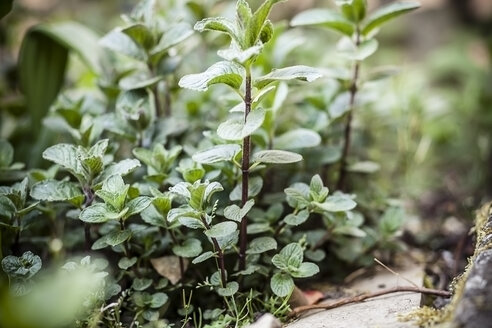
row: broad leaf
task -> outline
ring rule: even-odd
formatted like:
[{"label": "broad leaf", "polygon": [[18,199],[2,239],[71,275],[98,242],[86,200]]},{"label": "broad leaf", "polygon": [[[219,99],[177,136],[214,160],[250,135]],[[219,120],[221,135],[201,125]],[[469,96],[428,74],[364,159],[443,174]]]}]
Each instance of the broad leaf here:
[{"label": "broad leaf", "polygon": [[294,282],[292,278],[287,274],[282,272],[276,272],[272,277],[270,282],[270,286],[274,294],[280,297],[285,297],[289,296],[292,292],[294,288]]},{"label": "broad leaf", "polygon": [[71,173],[80,180],[84,182],[87,178],[87,173],[78,158],[78,153],[77,149],[74,145],[68,144],[60,144],[49,147],[45,150],[42,155],[44,159],[51,161],[59,165]]},{"label": "broad leaf", "polygon": [[118,267],[123,270],[126,270],[136,264],[137,260],[137,258],[135,257],[130,258],[124,257],[120,259],[118,263]]},{"label": "broad leaf", "polygon": [[156,47],[152,49],[151,54],[153,60],[157,60],[172,47],[180,43],[190,37],[193,33],[193,31],[188,23],[182,22],[172,26],[169,30],[165,31],[159,42]]},{"label": "broad leaf", "polygon": [[122,211],[118,213],[112,211],[106,204],[96,203],[84,209],[80,214],[80,219],[85,222],[90,223],[102,223],[106,222],[110,220],[117,220],[121,219],[125,215],[128,210],[127,208]]},{"label": "broad leaf", "polygon": [[139,47],[131,37],[126,34],[120,29],[116,28],[107,34],[99,41],[100,45],[111,50],[138,60],[146,60],[146,55],[143,49]]},{"label": "broad leaf", "polygon": [[152,32],[147,26],[141,23],[137,23],[132,25],[131,25],[122,29],[121,32],[125,34],[131,38],[135,44],[139,45],[142,49],[148,49],[153,46],[154,40],[154,36],[153,38]]},{"label": "broad leaf", "polygon": [[223,17],[218,17],[216,18],[207,18],[200,21],[195,24],[194,29],[199,32],[207,31],[215,31],[228,34],[230,37],[238,43],[241,44],[241,38],[235,22]]},{"label": "broad leaf", "polygon": [[225,237],[231,234],[237,230],[237,225],[235,222],[225,221],[227,222],[222,222],[215,225],[210,228],[210,230],[205,231],[205,233],[208,237],[213,238],[220,238]]},{"label": "broad leaf", "polygon": [[132,234],[130,230],[125,230],[121,231],[118,231],[112,232],[106,235],[104,238],[105,243],[110,246],[116,246],[124,242],[130,238]]},{"label": "broad leaf", "polygon": [[274,70],[268,74],[259,78],[255,80],[255,86],[260,89],[264,88],[264,87],[273,82],[278,81],[298,80],[311,82],[323,76],[318,69],[313,68],[308,66],[298,65]]},{"label": "broad leaf", "polygon": [[259,163],[282,164],[286,164],[295,163],[303,160],[302,156],[296,153],[286,151],[282,150],[266,150],[255,153],[253,157],[253,161]]},{"label": "broad leaf", "polygon": [[249,20],[246,30],[246,42],[245,46],[250,47],[256,45],[259,38],[267,20],[269,14],[274,4],[286,0],[265,0]]},{"label": "broad leaf", "polygon": [[133,289],[137,291],[142,291],[146,289],[152,285],[153,281],[152,279],[146,278],[136,278],[133,280],[132,287]]},{"label": "broad leaf", "polygon": [[0,168],[8,168],[13,161],[14,155],[14,150],[10,143],[8,141],[0,139]]},{"label": "broad leaf", "polygon": [[296,214],[290,214],[285,217],[284,220],[288,225],[297,226],[305,222],[309,217],[309,211],[305,210],[302,211]]},{"label": "broad leaf", "polygon": [[201,243],[198,239],[193,238],[189,238],[182,243],[184,244],[179,245],[175,245],[172,249],[174,254],[181,257],[189,258],[198,256],[202,252],[202,248]]},{"label": "broad leaf", "polygon": [[198,91],[206,91],[210,85],[223,83],[235,89],[239,89],[243,80],[243,73],[244,69],[236,63],[225,61],[221,61],[214,64],[203,73],[186,75],[179,82],[180,87]]},{"label": "broad leaf", "polygon": [[220,296],[225,297],[229,297],[234,295],[239,289],[239,285],[236,281],[232,281],[227,283],[226,287],[219,287],[217,290],[217,292]]},{"label": "broad leaf", "polygon": [[246,252],[248,254],[260,254],[277,248],[277,243],[275,239],[271,237],[259,237],[254,239],[250,242],[249,247]]},{"label": "broad leaf", "polygon": [[378,43],[376,39],[371,39],[363,41],[359,46],[355,46],[351,40],[347,38],[343,38],[338,44],[337,47],[340,54],[345,58],[351,60],[362,61],[370,56],[375,53],[378,47]]},{"label": "broad leaf", "polygon": [[361,32],[363,35],[367,35],[376,28],[380,26],[384,23],[394,18],[406,13],[414,10],[420,7],[420,3],[415,1],[403,1],[401,2],[396,2],[383,7],[377,10],[370,15],[367,19],[363,27]]},{"label": "broad leaf", "polygon": [[135,159],[124,159],[122,161],[108,165],[103,171],[97,178],[97,182],[103,182],[111,176],[116,175],[125,176],[136,170],[141,165],[139,161]]},{"label": "broad leaf", "polygon": [[[263,186],[263,179],[260,177],[250,177],[248,187],[248,193],[249,197],[254,197],[259,194]],[[230,194],[229,197],[231,201],[241,200],[242,181],[240,183],[236,185],[236,186]]]},{"label": "broad leaf", "polygon": [[197,264],[205,261],[215,256],[215,253],[210,251],[208,251],[204,253],[195,258],[192,262],[193,264]]},{"label": "broad leaf", "polygon": [[235,141],[243,139],[248,136],[252,134],[259,128],[260,128],[264,121],[266,112],[264,108],[258,108],[258,109],[251,111],[246,120],[244,124],[242,119],[232,119],[220,124],[217,130],[217,134],[222,138],[226,140]]},{"label": "broad leaf", "polygon": [[42,264],[41,258],[30,251],[27,251],[20,257],[10,255],[3,258],[1,263],[3,271],[10,277],[15,278],[28,279],[35,275],[41,268]]},{"label": "broad leaf", "polygon": [[322,210],[332,212],[339,212],[348,211],[354,209],[357,205],[355,201],[348,195],[339,193],[334,195],[327,198],[324,203],[320,203],[314,202],[313,204]]},{"label": "broad leaf", "polygon": [[301,246],[297,243],[290,243],[284,247],[281,251],[272,258],[272,262],[278,269],[289,271],[294,268],[299,268],[303,260],[303,250]]},{"label": "broad leaf", "polygon": [[224,215],[227,219],[232,220],[237,222],[241,222],[243,218],[244,218],[254,205],[255,203],[253,199],[252,199],[248,201],[247,201],[245,205],[241,209],[239,206],[235,205],[234,204],[229,206],[224,209]]},{"label": "broad leaf", "polygon": [[310,277],[318,273],[319,272],[319,268],[316,264],[308,262],[303,262],[296,270],[292,270],[288,272],[294,277],[297,278],[303,278]]},{"label": "broad leaf", "polygon": [[42,201],[55,202],[67,201],[77,207],[80,207],[84,201],[85,197],[80,188],[76,183],[66,181],[47,180],[36,183],[33,187],[30,194],[32,198]]},{"label": "broad leaf", "polygon": [[196,153],[191,158],[196,162],[203,164],[212,164],[223,161],[230,161],[241,149],[240,145],[234,144],[228,144],[224,145],[219,145],[214,147],[207,150]]},{"label": "broad leaf", "polygon": [[329,9],[321,9],[317,8],[305,11],[295,16],[291,22],[291,26],[296,26],[317,25],[329,28],[337,31],[349,36],[352,36],[355,30],[355,26],[352,22],[341,15],[337,12]]},{"label": "broad leaf", "polygon": [[296,129],[285,133],[274,139],[274,146],[279,149],[286,150],[290,150],[294,149],[315,147],[319,145],[321,141],[321,137],[318,133],[308,129]]}]

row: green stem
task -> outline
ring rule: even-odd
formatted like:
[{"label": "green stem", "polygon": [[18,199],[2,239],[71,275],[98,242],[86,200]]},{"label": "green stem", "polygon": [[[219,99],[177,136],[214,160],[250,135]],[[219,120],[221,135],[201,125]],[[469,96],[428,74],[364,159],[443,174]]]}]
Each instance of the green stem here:
[{"label": "green stem", "polygon": [[[360,61],[356,60],[354,64],[352,82],[351,80],[350,92],[349,109],[347,117],[346,122],[344,133],[344,143],[340,162],[339,177],[338,175],[337,189],[344,191],[346,187],[345,183],[347,172],[347,159],[349,155],[350,150],[352,129],[353,113],[355,108],[355,99],[358,89],[358,82],[360,71]],[[356,47],[360,46],[360,33],[359,28],[357,28],[356,35]]]},{"label": "green stem", "polygon": [[[218,256],[218,268],[221,274],[221,282],[223,288],[227,285],[227,281],[225,265],[225,261],[223,252],[216,238],[211,238],[214,247],[214,251],[216,251]],[[206,228],[206,230],[210,230],[210,226],[207,222],[205,218],[202,216],[201,218],[202,222]]]},{"label": "green stem", "polygon": [[[242,194],[241,201],[243,208],[249,197],[248,188],[249,190],[249,173],[250,163],[251,141],[250,135],[243,139],[242,151],[243,151],[241,170],[242,168]],[[247,231],[247,218],[246,216],[241,220],[240,231],[240,241],[239,264],[239,270],[244,270],[246,266]],[[244,101],[245,105],[244,122],[246,123],[247,118],[251,110],[252,97],[251,94],[252,90],[251,75],[251,70],[249,66],[246,66],[246,73],[245,96]]]}]

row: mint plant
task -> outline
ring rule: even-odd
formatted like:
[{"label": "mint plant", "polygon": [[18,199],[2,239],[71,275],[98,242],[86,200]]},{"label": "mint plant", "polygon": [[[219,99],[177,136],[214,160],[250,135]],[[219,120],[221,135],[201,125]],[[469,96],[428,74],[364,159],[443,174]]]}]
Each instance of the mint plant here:
[{"label": "mint plant", "polygon": [[337,189],[342,190],[346,188],[346,177],[349,165],[348,160],[352,136],[352,122],[355,109],[360,103],[356,97],[358,92],[362,88],[360,79],[362,64],[367,58],[375,53],[378,47],[378,43],[375,37],[383,24],[403,14],[419,8],[420,4],[415,1],[396,2],[380,8],[367,16],[367,0],[336,0],[339,11],[328,9],[312,9],[301,13],[294,17],[291,23],[292,26],[318,26],[328,28],[343,35],[337,46],[341,55],[352,63],[352,72],[341,76],[342,87],[340,100],[343,104],[343,113],[346,117],[343,138],[342,152],[339,169],[337,185]]},{"label": "mint plant", "polygon": [[[195,24],[195,29],[201,32],[208,30],[225,33],[232,39],[229,49],[219,51],[218,55],[225,60],[213,65],[203,73],[199,74],[188,75],[182,78],[178,84],[182,87],[204,92],[212,85],[221,83],[225,84],[234,90],[242,100],[242,104],[237,110],[243,113],[243,118],[232,118],[219,125],[216,135],[229,142],[241,142],[241,164],[235,162],[241,170],[241,207],[245,207],[250,197],[250,171],[255,167],[261,164],[290,164],[302,160],[301,156],[291,152],[280,150],[263,150],[252,155],[251,142],[251,135],[265,122],[266,110],[260,106],[262,97],[275,88],[270,86],[273,82],[298,79],[308,81],[312,81],[322,76],[317,70],[304,66],[296,66],[278,69],[257,78],[252,77],[252,71],[256,58],[261,52],[265,44],[272,38],[273,30],[273,25],[267,18],[274,4],[280,1],[267,0],[253,13],[247,2],[243,0],[238,0],[236,6],[236,22],[222,17],[205,19]],[[240,149],[229,145],[208,150],[194,155],[193,159],[203,164],[212,164],[222,160],[232,160],[239,152],[233,151]],[[239,268],[243,271],[246,267],[247,231],[247,215],[241,217],[240,234]],[[253,88],[257,88],[257,93],[253,96]]]},{"label": "mint plant", "polygon": [[[164,11],[155,0],[143,0],[127,15],[123,15],[123,24],[103,36],[94,52],[102,67],[91,74],[92,86],[76,82],[59,94],[43,124],[58,133],[42,154],[43,166],[24,171],[23,164],[14,162],[13,146],[0,140],[0,181],[7,183],[0,188],[0,251],[5,279],[0,278],[0,294],[5,280],[29,302],[39,294],[24,287],[36,284],[41,261],[61,268],[63,285],[71,274],[89,289],[79,295],[82,304],[72,316],[78,327],[164,327],[173,326],[220,327],[245,327],[260,312],[269,311],[282,318],[289,312],[289,302],[297,281],[334,269],[336,259],[357,268],[377,248],[391,253],[400,246],[397,237],[404,213],[395,206],[368,206],[358,192],[347,193],[344,175],[348,172],[353,114],[363,91],[361,63],[378,48],[374,37],[380,24],[413,8],[410,4],[391,6],[366,17],[366,1],[337,1],[341,14],[314,8],[294,18],[292,25],[324,25],[344,34],[340,49],[351,65],[351,74],[341,74],[335,83],[325,70],[297,64],[294,45],[302,45],[302,38],[290,40],[297,30],[287,30],[285,25],[276,26],[267,18],[279,0],[265,0],[253,11],[246,0],[235,2],[235,18],[207,17],[214,3],[172,1]],[[338,118],[345,117],[344,132],[337,188],[319,168],[334,158],[320,144],[335,146],[337,138],[323,130],[328,114],[313,113],[308,104],[324,104],[324,100],[346,103]],[[337,84],[334,99],[305,98],[306,83],[316,81],[309,88]],[[188,21],[199,20],[193,28],[199,32],[211,31],[224,36],[201,48]],[[227,47],[216,52],[222,60],[208,65],[209,46],[225,42]],[[202,73],[179,76],[194,70],[198,63],[209,66]],[[90,251],[91,257],[71,259],[67,255]],[[378,212],[385,213],[379,222],[370,221]],[[57,285],[47,277],[39,286]],[[203,56],[205,63],[193,61]],[[178,91],[177,86],[191,91]]]}]

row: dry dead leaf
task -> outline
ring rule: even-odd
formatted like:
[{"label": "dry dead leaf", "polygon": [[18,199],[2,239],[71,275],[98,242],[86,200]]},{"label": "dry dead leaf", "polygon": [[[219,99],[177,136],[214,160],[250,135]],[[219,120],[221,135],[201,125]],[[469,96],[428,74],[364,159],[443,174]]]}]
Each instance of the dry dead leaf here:
[{"label": "dry dead leaf", "polygon": [[[157,272],[162,276],[166,278],[174,285],[178,283],[182,278],[180,270],[179,256],[163,256],[165,257],[155,258],[150,260],[152,265]],[[183,259],[184,265],[184,271],[186,272],[189,262],[187,259]]]}]

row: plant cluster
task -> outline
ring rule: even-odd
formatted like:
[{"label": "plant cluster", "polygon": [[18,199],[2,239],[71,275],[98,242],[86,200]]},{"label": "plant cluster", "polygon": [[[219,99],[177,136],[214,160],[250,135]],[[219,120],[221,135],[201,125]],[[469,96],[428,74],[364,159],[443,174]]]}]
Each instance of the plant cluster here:
[{"label": "plant cluster", "polygon": [[[65,311],[75,316],[77,327],[165,327],[172,326],[219,327],[242,326],[253,321],[256,314],[267,310],[282,318],[289,312],[288,301],[299,279],[313,277],[321,271],[335,273],[339,264],[355,267],[369,264],[375,252],[390,254],[402,247],[397,237],[404,215],[397,202],[380,201],[376,206],[359,197],[356,182],[368,180],[367,174],[377,170],[375,162],[357,161],[351,150],[354,115],[364,103],[365,82],[360,75],[363,61],[377,50],[376,34],[384,22],[418,7],[414,2],[395,3],[366,14],[366,0],[336,0],[337,9],[311,9],[294,17],[291,26],[317,25],[336,31],[343,36],[336,46],[343,62],[335,74],[328,68],[315,68],[304,65],[284,65],[297,44],[273,33],[286,27],[277,27],[267,18],[279,0],[266,0],[254,11],[245,0],[236,1],[234,18],[204,18],[210,7],[192,1],[161,11],[153,0],[143,0],[123,19],[124,23],[101,38],[96,52],[102,65],[96,70],[93,88],[63,89],[44,119],[45,128],[62,133],[59,142],[42,151],[42,158],[52,166],[25,170],[22,164],[13,163],[14,149],[7,141],[0,141],[0,179],[14,182],[0,189],[0,251],[2,266],[10,292],[0,299],[0,304],[9,303],[9,309],[36,302],[28,297],[58,286],[78,282],[87,289],[67,292],[81,303],[77,310]],[[190,17],[202,19],[193,27],[219,49],[216,54],[221,58],[202,72],[182,76],[206,50],[187,21]],[[81,252],[90,256],[64,264],[59,284],[50,283],[49,277],[38,273],[42,261],[60,263]],[[0,315],[3,326],[31,327],[36,318],[45,318],[49,308],[42,314],[31,310],[25,319]],[[53,315],[44,326],[73,326],[66,317]],[[311,83],[319,98],[303,99],[303,82]],[[56,36],[56,25],[36,30]],[[24,58],[30,57],[29,44],[23,46]]]}]

